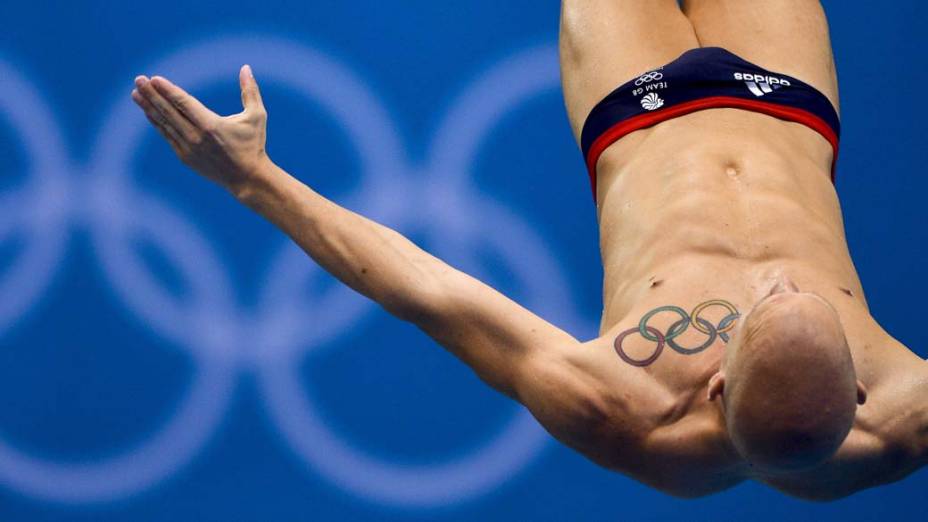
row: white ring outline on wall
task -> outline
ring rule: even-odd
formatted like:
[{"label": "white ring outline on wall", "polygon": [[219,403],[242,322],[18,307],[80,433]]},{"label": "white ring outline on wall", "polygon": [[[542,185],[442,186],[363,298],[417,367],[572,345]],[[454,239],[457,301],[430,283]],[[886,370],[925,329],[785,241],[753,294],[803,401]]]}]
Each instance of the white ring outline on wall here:
[{"label": "white ring outline on wall", "polygon": [[40,298],[53,280],[70,233],[67,225],[67,191],[65,174],[69,167],[63,141],[50,110],[41,100],[37,89],[22,77],[14,66],[0,59],[0,119],[6,120],[19,134],[26,149],[26,157],[30,160],[28,184],[0,197],[0,244],[17,229],[31,232],[24,251],[0,276],[0,336],[12,324],[22,318]]},{"label": "white ring outline on wall", "polygon": [[[547,436],[526,411],[518,409],[512,421],[488,443],[462,458],[427,466],[410,466],[386,462],[350,446],[325,427],[316,407],[301,393],[296,371],[300,367],[292,360],[275,361],[265,365],[259,375],[259,383],[271,414],[290,446],[301,459],[342,488],[364,498],[384,503],[411,506],[432,506],[480,494],[514,475],[537,455],[547,442]],[[479,82],[478,96],[463,96],[473,112],[482,115],[492,112],[501,117],[500,109],[519,101],[527,91],[524,86],[552,88],[557,86],[558,78],[555,56],[549,47],[540,52],[530,52],[504,62]],[[442,150],[465,150],[475,154],[479,139],[473,139],[473,131],[462,130],[458,134],[447,132],[443,134],[447,139],[455,139],[457,144],[442,143]],[[393,201],[420,202],[422,189],[406,182],[404,191],[397,191]],[[447,183],[456,177],[460,186],[466,181],[463,174],[474,158],[467,158],[461,174],[428,172],[429,176]],[[554,285],[561,280],[556,271],[546,277],[526,279],[538,284]],[[551,292],[533,292],[535,304],[548,303]],[[488,130],[489,125],[481,125],[495,118],[478,118],[470,130]],[[397,228],[403,230],[413,224],[412,214],[406,213]],[[471,213],[481,201],[474,198],[466,207]],[[436,243],[454,234],[433,234]],[[465,111],[458,105],[451,113],[452,119]],[[493,229],[471,239],[498,235]],[[299,286],[275,284],[279,288],[294,291]],[[279,49],[272,54],[280,60],[287,55]],[[330,74],[314,74],[313,79],[328,78]],[[300,71],[298,67],[289,66],[279,70]],[[461,141],[470,141],[474,145],[465,149]],[[492,82],[498,89],[486,89]],[[461,193],[477,194],[472,189]],[[394,187],[400,180],[392,177]],[[324,341],[326,336],[319,336],[317,340]],[[459,207],[449,205],[448,211]],[[511,215],[504,215],[508,219],[516,219]],[[415,208],[405,205],[398,208]]]},{"label": "white ring outline on wall", "polygon": [[0,439],[0,479],[11,488],[35,498],[68,503],[81,503],[110,501],[139,492],[172,475],[199,453],[205,443],[215,431],[225,412],[234,384],[234,374],[229,368],[218,365],[201,364],[179,410],[167,424],[130,451],[93,463],[56,463],[26,455]]},{"label": "white ring outline on wall", "polygon": [[[314,402],[300,386],[298,372],[301,367],[295,360],[274,360],[262,366],[257,378],[269,413],[293,451],[310,466],[344,490],[369,500],[408,507],[429,507],[445,505],[484,493],[515,475],[538,455],[548,442],[548,437],[526,410],[513,406],[513,416],[495,436],[471,452],[428,465],[412,465],[396,462],[388,462],[350,445],[328,428]],[[492,238],[490,247],[502,253],[517,275],[524,275],[526,253],[519,250],[520,244],[531,242],[522,240],[507,243],[503,235],[490,231],[484,238]],[[507,219],[502,210],[485,201],[478,201],[470,209],[490,218],[484,221],[500,228],[499,219]],[[546,292],[536,290],[530,293],[535,299],[526,306],[540,306],[547,302],[547,296],[558,296],[564,294],[559,287]],[[551,282],[523,276],[524,281],[549,289],[556,286],[559,276],[556,272]],[[469,273],[488,281],[476,266],[471,266]],[[503,223],[506,228],[523,228],[520,223]],[[539,266],[548,265],[547,261],[540,261]]]},{"label": "white ring outline on wall", "polygon": [[[234,383],[232,369],[212,363],[204,372],[202,366],[196,373],[190,390],[174,418],[164,427],[131,450],[95,463],[56,463],[26,455],[0,439],[0,479],[13,489],[34,497],[65,502],[79,502],[112,500],[145,488],[169,475],[198,452],[221,418]],[[79,213],[89,207],[77,205],[74,198],[69,199],[64,173],[68,168],[60,138],[51,123],[49,113],[39,101],[38,90],[21,79],[6,64],[0,63],[0,95],[4,99],[17,99],[17,105],[5,111],[25,136],[30,159],[39,166],[28,188],[18,192],[30,195],[19,197],[15,191],[0,198],[0,213],[5,229],[11,222],[11,216],[35,220],[30,224],[42,233],[35,236],[45,238],[36,253],[21,256],[28,268],[10,270],[16,277],[30,277],[35,288],[46,288],[63,258],[69,227],[68,218],[82,218]],[[22,301],[24,292],[13,295]]]},{"label": "white ring outline on wall", "polygon": [[[176,416],[136,451],[92,464],[58,465],[27,457],[0,441],[0,477],[17,490],[42,498],[71,502],[109,500],[137,492],[162,479],[193,458],[214,431],[228,404],[236,373],[227,353],[230,345],[236,355],[245,355],[241,324],[263,333],[273,330],[267,326],[269,300],[265,300],[258,321],[237,311],[228,278],[207,239],[169,207],[133,188],[128,168],[145,124],[127,101],[120,101],[111,110],[94,148],[90,204],[75,210],[90,210],[89,226],[109,280],[125,304],[155,332],[186,347],[199,365],[194,384]],[[371,459],[345,445],[341,460],[302,452],[307,437],[340,444],[326,429],[301,393],[291,365],[298,352],[286,349],[232,361],[259,363],[266,404],[295,453],[337,485],[373,501],[406,506],[431,506],[458,502],[481,493],[516,474],[544,448],[548,438],[528,414],[522,410],[494,441],[464,458],[429,468],[408,468]],[[328,64],[344,84],[331,92],[367,95],[368,111],[363,116],[346,106],[332,110],[358,146],[365,174],[359,189],[344,206],[363,207],[366,214],[383,221],[409,218],[402,213],[412,192],[398,140],[386,114],[358,80],[319,53],[281,39],[220,38],[177,53],[156,68],[183,81],[184,73],[203,73],[202,82],[220,73],[217,57],[226,64],[236,52],[235,68],[244,56],[256,56],[252,63],[277,63],[261,76],[288,83],[307,61]],[[144,232],[164,246],[200,297],[191,309],[167,297],[146,274],[126,243],[128,234]],[[531,263],[552,275],[542,280],[549,295],[567,295],[557,264],[533,233],[507,242],[491,234],[496,244],[516,264],[530,250],[540,258]],[[526,91],[523,83],[557,81],[556,55],[548,47],[502,62],[518,73],[547,60],[551,63],[536,70],[542,77],[511,78],[502,84],[502,100],[484,101],[502,106],[519,101],[511,89]],[[505,226],[520,233],[530,232],[517,217],[485,200],[471,199],[467,208],[496,209]],[[324,89],[313,89],[319,76],[300,75],[299,88],[309,88],[313,99],[332,109]],[[445,180],[464,189],[467,171],[433,169],[428,170]],[[337,328],[324,335],[311,331],[314,346],[336,335]],[[364,478],[365,471],[389,481],[387,489]],[[274,267],[292,261],[292,247],[287,246]],[[341,288],[333,292],[336,300],[357,297]],[[285,344],[300,341],[301,332],[281,336]],[[486,78],[507,78],[502,65]],[[283,370],[287,378],[267,380],[267,376]],[[379,131],[370,131],[372,118],[382,123]],[[343,467],[347,459],[367,468]],[[279,409],[286,404],[302,407],[296,411]],[[144,219],[129,212],[144,207]],[[539,310],[552,301],[531,302]],[[476,191],[465,189],[462,193],[478,199]],[[437,188],[433,179],[421,192]],[[512,245],[523,247],[513,257]],[[482,140],[471,136],[474,147]],[[443,209],[453,213],[456,204]],[[568,297],[559,304],[572,304]],[[432,146],[441,149],[440,139]]]}]

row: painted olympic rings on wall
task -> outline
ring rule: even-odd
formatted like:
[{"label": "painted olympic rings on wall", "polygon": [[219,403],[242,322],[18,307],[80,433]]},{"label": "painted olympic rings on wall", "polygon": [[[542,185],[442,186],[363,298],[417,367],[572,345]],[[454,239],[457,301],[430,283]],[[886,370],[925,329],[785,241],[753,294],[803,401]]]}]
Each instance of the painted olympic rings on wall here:
[{"label": "painted olympic rings on wall", "polygon": [[[111,501],[144,491],[174,475],[197,455],[220,427],[241,374],[251,372],[271,423],[299,461],[337,488],[368,501],[410,508],[445,506],[482,496],[517,476],[549,444],[547,435],[526,410],[516,407],[494,436],[428,464],[414,465],[384,457],[352,444],[335,432],[301,382],[299,368],[323,347],[338,346],[339,338],[380,308],[342,285],[307,295],[305,282],[326,275],[289,241],[282,245],[265,273],[254,309],[239,303],[228,265],[190,217],[133,183],[133,159],[144,138],[154,133],[126,94],[115,101],[102,125],[87,166],[77,166],[69,158],[51,111],[40,102],[39,90],[19,75],[16,68],[0,60],[0,113],[22,137],[32,168],[26,188],[0,193],[0,242],[18,228],[28,239],[22,252],[0,275],[0,337],[35,306],[66,257],[67,238],[75,228],[86,228],[106,280],[127,310],[156,335],[183,348],[195,364],[194,379],[170,420],[148,437],[111,456],[89,462],[71,463],[33,456],[0,438],[0,483],[30,497],[73,503]],[[357,152],[362,176],[356,191],[338,202],[403,231],[425,232],[429,246],[480,278],[491,279],[474,256],[480,251],[491,251],[510,270],[526,306],[574,331],[595,331],[595,327],[578,313],[561,266],[541,237],[516,214],[474,187],[472,171],[479,149],[506,115],[539,94],[558,91],[559,81],[556,47],[547,45],[518,52],[485,72],[452,103],[436,133],[423,166],[412,162],[381,99],[355,73],[322,52],[289,40],[251,36],[219,38],[190,47],[140,70],[158,71],[193,91],[227,79],[244,62],[255,64],[267,84],[281,84],[329,113]],[[163,287],[132,246],[140,239],[162,252],[190,290],[181,300]],[[427,207],[431,220],[416,219],[422,202],[440,201]],[[68,172],[90,173],[75,184]]]}]

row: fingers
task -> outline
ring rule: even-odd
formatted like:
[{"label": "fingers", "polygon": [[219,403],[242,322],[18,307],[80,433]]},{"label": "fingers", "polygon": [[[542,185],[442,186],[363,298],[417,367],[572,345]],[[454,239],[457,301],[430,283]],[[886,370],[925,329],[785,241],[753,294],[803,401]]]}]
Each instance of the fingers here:
[{"label": "fingers", "polygon": [[248,112],[252,111],[261,113],[265,111],[260,92],[252,71],[249,65],[244,65],[240,71],[240,83],[243,108]]},{"label": "fingers", "polygon": [[143,110],[148,120],[169,143],[177,154],[181,154],[184,150],[181,145],[182,141],[176,130],[164,124],[163,117],[147,99],[135,88],[132,92],[132,98]]},{"label": "fingers", "polygon": [[175,109],[197,127],[201,129],[205,129],[209,127],[213,119],[219,116],[204,106],[201,102],[181,88],[163,77],[156,76],[151,78],[151,84],[157,92],[173,105]]},{"label": "fingers", "polygon": [[135,81],[137,89],[147,102],[154,109],[155,113],[149,115],[158,121],[166,129],[175,131],[175,135],[182,140],[194,142],[198,139],[200,133],[188,119],[178,111],[176,107],[161,95],[154,87],[151,81],[143,76],[138,76]]}]

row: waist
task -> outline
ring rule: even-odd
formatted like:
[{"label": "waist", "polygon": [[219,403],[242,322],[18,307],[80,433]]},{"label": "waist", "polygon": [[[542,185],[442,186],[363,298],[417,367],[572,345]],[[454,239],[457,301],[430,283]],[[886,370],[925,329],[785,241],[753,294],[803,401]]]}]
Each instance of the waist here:
[{"label": "waist", "polygon": [[826,96],[801,80],[765,70],[722,48],[709,47],[692,49],[680,55],[676,60],[621,85],[594,106],[584,123],[581,138],[581,146],[586,162],[594,199],[598,202],[597,164],[603,152],[615,142],[631,133],[700,111],[723,107],[736,108],[803,125],[817,133],[831,145],[833,152],[831,170],[832,181],[840,131],[840,122],[835,108]]},{"label": "waist", "polygon": [[[796,144],[783,141],[803,139],[792,131],[774,130],[759,133],[771,140],[758,141],[757,136],[736,126],[726,126],[724,131],[718,129],[683,133],[655,128],[646,136],[622,138],[633,141],[616,143],[617,155],[604,157],[600,165],[600,245],[606,277],[606,293],[623,284],[641,284],[658,270],[687,259],[695,263],[728,263],[725,270],[786,261],[820,265],[840,265],[845,273],[851,266],[844,235],[840,205],[827,169],[828,150],[817,150],[814,143],[808,152],[797,153]],[[629,153],[620,149],[628,144]]]},{"label": "waist", "polygon": [[[690,114],[630,133],[611,144],[600,156],[597,165],[599,191],[607,192],[617,177],[652,176],[667,176],[685,169],[692,173],[708,172],[721,167],[725,170],[729,167],[737,168],[735,175],[754,175],[754,182],[758,176],[774,176],[770,181],[792,184],[781,188],[785,190],[823,190],[831,193],[835,191],[831,179],[834,151],[830,143],[819,134],[806,126],[797,123],[774,119],[762,114],[730,108],[715,108]],[[820,177],[826,177],[827,184],[818,183]],[[789,173],[801,173],[804,178],[797,178]]]}]

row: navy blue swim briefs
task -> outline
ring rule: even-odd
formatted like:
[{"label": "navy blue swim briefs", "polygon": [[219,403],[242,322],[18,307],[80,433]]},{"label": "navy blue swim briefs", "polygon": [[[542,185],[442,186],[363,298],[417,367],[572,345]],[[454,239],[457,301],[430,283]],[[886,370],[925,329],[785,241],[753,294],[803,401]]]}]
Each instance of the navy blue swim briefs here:
[{"label": "navy blue swim briefs", "polygon": [[832,145],[834,152],[831,176],[833,183],[841,129],[838,114],[826,96],[811,86],[793,77],[763,69],[720,47],[702,47],[689,50],[670,63],[647,72],[615,89],[594,107],[585,121],[581,135],[581,145],[590,179],[594,202],[596,198],[596,165],[600,156],[607,147],[627,134],[685,114],[705,109],[727,107],[759,112],[785,120],[803,124],[818,132]]}]

